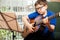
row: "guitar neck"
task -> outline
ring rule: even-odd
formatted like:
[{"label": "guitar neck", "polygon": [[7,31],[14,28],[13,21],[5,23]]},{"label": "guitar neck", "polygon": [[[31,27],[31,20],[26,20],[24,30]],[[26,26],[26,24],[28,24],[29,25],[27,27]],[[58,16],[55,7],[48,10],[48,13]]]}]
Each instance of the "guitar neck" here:
[{"label": "guitar neck", "polygon": [[49,20],[53,18],[59,17],[60,16],[60,12],[58,13],[57,13],[53,15],[48,17]]}]

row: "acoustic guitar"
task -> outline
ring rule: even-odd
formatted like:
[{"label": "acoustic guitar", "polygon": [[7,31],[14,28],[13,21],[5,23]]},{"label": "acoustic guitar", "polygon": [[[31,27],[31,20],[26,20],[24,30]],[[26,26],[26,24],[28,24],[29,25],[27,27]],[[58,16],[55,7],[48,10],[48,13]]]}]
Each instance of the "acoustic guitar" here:
[{"label": "acoustic guitar", "polygon": [[[30,19],[30,21],[29,21],[33,25],[33,27],[35,27],[35,29],[34,30],[36,29],[39,30],[40,27],[38,27],[38,25],[41,25],[42,24],[42,20],[41,17],[39,16],[36,19]],[[22,34],[22,37],[24,37],[24,38],[27,37],[30,34],[29,29],[24,25],[24,30]],[[53,15],[48,17],[48,20],[52,19],[52,18],[59,17],[60,16],[60,12],[57,13]],[[43,29],[42,27],[41,28]],[[33,24],[33,23],[35,23]],[[37,26],[37,27],[36,26]]]}]

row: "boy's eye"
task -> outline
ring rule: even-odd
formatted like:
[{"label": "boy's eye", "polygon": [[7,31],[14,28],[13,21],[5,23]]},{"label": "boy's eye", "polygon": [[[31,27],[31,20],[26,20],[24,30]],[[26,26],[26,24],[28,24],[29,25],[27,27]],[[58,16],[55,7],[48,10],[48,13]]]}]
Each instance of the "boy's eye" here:
[{"label": "boy's eye", "polygon": [[45,6],[41,6],[43,7],[35,8],[36,10],[41,9]]}]

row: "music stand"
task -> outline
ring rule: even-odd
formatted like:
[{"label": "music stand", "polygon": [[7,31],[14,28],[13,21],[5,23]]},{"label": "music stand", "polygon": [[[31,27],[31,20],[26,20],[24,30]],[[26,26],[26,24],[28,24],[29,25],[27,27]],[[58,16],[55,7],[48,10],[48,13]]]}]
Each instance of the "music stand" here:
[{"label": "music stand", "polygon": [[0,12],[0,29],[11,30],[9,31],[13,32],[13,40],[14,40],[14,38],[15,36],[13,31],[20,32],[21,32],[21,29],[18,24],[17,21],[16,15],[13,13],[4,13]]}]

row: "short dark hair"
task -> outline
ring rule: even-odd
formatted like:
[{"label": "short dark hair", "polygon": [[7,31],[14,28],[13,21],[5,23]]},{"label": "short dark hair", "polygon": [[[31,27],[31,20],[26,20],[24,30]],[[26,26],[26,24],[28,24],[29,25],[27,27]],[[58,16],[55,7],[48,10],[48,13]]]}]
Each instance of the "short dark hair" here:
[{"label": "short dark hair", "polygon": [[38,0],[35,2],[35,6],[39,4],[42,5],[47,5],[47,1],[45,0]]}]

